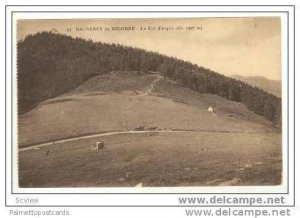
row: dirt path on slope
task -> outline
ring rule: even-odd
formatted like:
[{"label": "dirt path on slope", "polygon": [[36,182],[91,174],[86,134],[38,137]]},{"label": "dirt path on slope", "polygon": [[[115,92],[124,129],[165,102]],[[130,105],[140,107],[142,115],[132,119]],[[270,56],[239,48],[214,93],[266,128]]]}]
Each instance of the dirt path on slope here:
[{"label": "dirt path on slope", "polygon": [[[76,141],[76,140],[92,138],[97,137],[108,136],[112,135],[129,134],[136,134],[155,133],[171,133],[190,132],[208,132],[227,133],[241,133],[252,134],[251,132],[235,131],[226,131],[206,130],[144,130],[140,131],[134,130],[131,130],[127,131],[116,131],[101,133],[88,135],[82,136],[74,137],[47,142],[31,145],[25,146],[18,149],[19,152],[25,151],[27,150],[38,149],[45,146],[54,145],[63,143],[71,141]],[[255,134],[257,133],[252,133]]]},{"label": "dirt path on slope", "polygon": [[163,80],[163,76],[159,75],[155,75],[158,77],[150,84],[149,88],[145,91],[146,92],[140,95],[143,96],[151,94],[152,90],[153,91],[155,84],[161,80],[162,78]]}]

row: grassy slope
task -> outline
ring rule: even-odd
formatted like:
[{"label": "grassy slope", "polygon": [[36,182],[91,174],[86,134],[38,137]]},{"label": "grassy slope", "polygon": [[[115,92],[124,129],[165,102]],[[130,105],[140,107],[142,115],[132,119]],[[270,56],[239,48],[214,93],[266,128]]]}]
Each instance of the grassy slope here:
[{"label": "grassy slope", "polygon": [[[275,185],[280,184],[282,167],[281,156],[281,135],[276,132],[265,119],[248,110],[241,104],[229,101],[216,96],[196,93],[173,82],[165,79],[158,81],[149,95],[143,95],[158,77],[152,74],[138,75],[131,72],[116,72],[92,78],[76,89],[57,98],[44,102],[38,107],[20,117],[19,128],[20,146],[27,144],[105,131],[120,130],[130,130],[142,125],[146,127],[157,127],[161,129],[187,129],[217,131],[211,132],[151,133],[116,135],[77,140],[60,144],[49,145],[36,150],[23,151],[19,153],[19,186],[24,187],[45,187],[132,186],[142,182],[144,186],[213,186],[239,179],[238,185]],[[97,151],[90,151],[91,145],[98,140],[105,141],[104,149]],[[206,108],[211,105],[216,108],[217,114],[209,113]]]},{"label": "grassy slope", "polygon": [[[171,130],[177,129],[192,130],[224,131],[253,132],[266,132],[273,131],[270,127],[270,123],[261,117],[250,111],[243,105],[239,103],[229,101],[220,97],[212,95],[198,93],[182,87],[167,80],[162,80],[158,82],[151,94],[146,96],[142,95],[157,77],[156,75],[150,74],[141,75],[131,72],[115,72],[105,75],[103,75],[92,78],[82,85],[73,91],[56,98],[44,102],[38,107],[20,117],[19,127],[19,144],[20,146],[58,139],[109,131],[126,130],[132,130],[139,126],[152,127]],[[217,113],[213,114],[206,110],[210,105],[217,109]]]},{"label": "grassy slope", "polygon": [[167,98],[171,99],[176,102],[184,103],[190,105],[195,106],[205,111],[211,105],[216,111],[216,112],[222,116],[228,117],[228,116],[261,124],[271,127],[271,122],[249,110],[246,106],[241,103],[227,100],[223,98],[216,95],[208,94],[201,94],[190,89],[181,86],[175,82],[167,79],[163,79],[155,86],[154,92],[158,96]]}]

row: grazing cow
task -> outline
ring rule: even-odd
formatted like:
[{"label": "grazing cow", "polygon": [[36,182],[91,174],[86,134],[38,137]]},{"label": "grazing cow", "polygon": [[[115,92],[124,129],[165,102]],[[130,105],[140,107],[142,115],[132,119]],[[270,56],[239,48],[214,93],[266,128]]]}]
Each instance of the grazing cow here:
[{"label": "grazing cow", "polygon": [[104,147],[104,142],[102,141],[97,141],[96,144],[93,144],[91,150],[97,150],[105,148]]},{"label": "grazing cow", "polygon": [[149,131],[153,131],[158,129],[158,127],[149,127],[148,129]]},{"label": "grazing cow", "polygon": [[139,126],[135,128],[135,131],[142,131],[146,128],[143,126]]}]

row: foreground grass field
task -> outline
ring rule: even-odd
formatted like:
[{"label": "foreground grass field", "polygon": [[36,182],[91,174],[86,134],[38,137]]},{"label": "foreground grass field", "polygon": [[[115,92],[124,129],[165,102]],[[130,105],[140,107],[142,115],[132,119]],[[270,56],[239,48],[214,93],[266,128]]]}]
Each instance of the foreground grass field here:
[{"label": "foreground grass field", "polygon": [[[277,185],[281,183],[282,162],[281,157],[281,134],[274,128],[270,122],[250,111],[242,104],[230,101],[217,96],[206,94],[201,94],[185,88],[175,82],[165,79],[158,74],[143,74],[136,72],[114,72],[92,78],[76,89],[59,97],[45,101],[31,111],[21,116],[19,120],[19,186],[24,187],[81,187],[94,186],[107,187],[120,186],[131,187],[141,183],[145,186],[201,186],[234,185]],[[97,141],[104,141],[105,148],[93,152],[90,147]],[[217,111],[213,113],[206,111],[210,105]],[[100,133],[115,133],[114,135],[92,136]],[[47,141],[48,145],[39,146]],[[143,132],[139,130],[145,130],[151,132]],[[82,139],[81,136],[90,136]]]},{"label": "foreground grass field", "polygon": [[[87,139],[60,144],[55,144],[43,147],[37,150],[27,150],[19,153],[19,179],[21,187],[82,187],[91,186],[114,187],[120,186],[129,187],[141,183],[145,186],[202,186],[221,185],[229,181],[238,181],[230,185],[278,185],[281,180],[281,151],[280,136],[275,134],[220,133],[202,132],[186,132],[184,133],[156,133],[126,134]],[[105,148],[97,151],[92,151],[90,145],[96,140],[101,140],[105,142]]]}]

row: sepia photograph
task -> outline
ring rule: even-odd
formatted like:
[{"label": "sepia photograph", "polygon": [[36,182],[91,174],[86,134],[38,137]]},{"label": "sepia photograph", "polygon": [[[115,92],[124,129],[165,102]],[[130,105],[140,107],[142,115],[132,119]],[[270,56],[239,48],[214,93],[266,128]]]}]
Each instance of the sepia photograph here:
[{"label": "sepia photograph", "polygon": [[283,180],[282,145],[282,110],[282,86],[281,17],[249,17],[129,18],[17,19],[16,26],[17,112],[17,160],[18,188],[29,188],[132,187],[136,188],[155,187],[280,186]]}]

